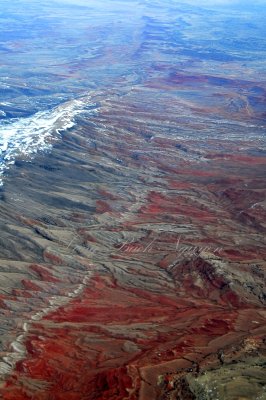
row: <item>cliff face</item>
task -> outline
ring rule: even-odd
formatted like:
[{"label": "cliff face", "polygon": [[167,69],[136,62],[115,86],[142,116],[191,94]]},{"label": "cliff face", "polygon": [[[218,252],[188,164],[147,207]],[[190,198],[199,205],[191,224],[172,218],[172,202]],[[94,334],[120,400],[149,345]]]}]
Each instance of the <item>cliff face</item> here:
[{"label": "cliff face", "polygon": [[[118,88],[107,95],[95,94],[94,99],[98,106],[97,113],[78,117],[78,126],[63,135],[62,142],[55,144],[52,153],[38,156],[31,163],[19,162],[10,171],[1,190],[1,258],[0,262],[1,274],[1,395],[4,400],[85,399],[143,400],[160,399],[263,399],[265,386],[265,341],[265,160],[259,155],[251,155],[249,149],[262,143],[251,137],[245,139],[245,150],[239,151],[243,146],[236,136],[240,128],[227,128],[227,135],[231,135],[230,144],[216,132],[207,140],[201,132],[212,124],[206,110],[191,110],[201,117],[199,126],[193,127],[189,139],[185,132],[193,119],[182,120],[182,105],[167,88],[157,97],[150,83],[120,93]],[[241,124],[248,124],[248,117],[243,114]]]}]

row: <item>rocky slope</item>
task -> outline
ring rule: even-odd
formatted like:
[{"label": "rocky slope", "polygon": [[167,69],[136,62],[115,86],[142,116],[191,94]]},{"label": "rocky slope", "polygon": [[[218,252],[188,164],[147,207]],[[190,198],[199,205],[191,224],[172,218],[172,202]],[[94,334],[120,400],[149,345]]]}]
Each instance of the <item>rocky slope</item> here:
[{"label": "rocky slope", "polygon": [[[123,90],[118,86],[106,93],[95,92],[93,96],[95,107],[92,112],[77,117],[77,126],[64,133],[61,142],[55,142],[53,152],[37,156],[33,162],[18,161],[10,170],[1,189],[0,223],[1,227],[0,254],[1,398],[6,400],[95,399],[131,400],[172,399],[247,399],[262,400],[266,398],[265,351],[265,256],[265,159],[262,155],[261,125],[251,128],[250,114],[245,109],[230,121],[226,107],[219,111],[221,130],[215,130],[215,106],[203,109],[176,98],[173,85],[190,85],[197,77],[173,77],[166,68],[161,84],[155,71],[144,84]],[[239,134],[246,131],[245,141]],[[209,77],[203,77],[200,81],[208,82]],[[160,95],[155,87],[160,84]]]}]

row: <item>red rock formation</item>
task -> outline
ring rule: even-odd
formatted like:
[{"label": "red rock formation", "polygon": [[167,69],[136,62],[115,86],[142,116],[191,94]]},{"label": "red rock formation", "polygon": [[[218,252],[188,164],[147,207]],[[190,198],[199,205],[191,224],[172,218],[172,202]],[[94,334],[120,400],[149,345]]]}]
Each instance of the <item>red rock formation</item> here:
[{"label": "red rock formation", "polygon": [[[261,396],[264,384],[265,334],[265,161],[260,155],[249,156],[249,150],[254,147],[254,137],[245,137],[245,146],[240,155],[239,125],[235,129],[229,124],[215,135],[213,128],[210,133],[209,107],[204,110],[176,98],[173,85],[213,84],[214,77],[175,73],[159,95],[149,81],[120,93],[118,87],[106,94],[96,93],[94,100],[98,105],[98,115],[80,116],[79,126],[64,135],[62,143],[55,146],[51,155],[40,155],[30,164],[25,163],[12,170],[5,182],[1,222],[3,229],[0,266],[2,274],[0,304],[3,331],[0,369],[2,373],[1,397],[5,400],[138,400],[186,400],[208,398],[211,389],[215,398],[223,399],[225,391],[234,393],[235,398],[243,398],[242,385],[248,396]],[[32,176],[30,190],[25,176],[20,171],[29,171]],[[57,164],[58,170],[40,168],[52,161]],[[201,131],[193,127],[194,134],[187,135],[193,124],[202,126]],[[230,143],[222,137],[225,129],[230,138]],[[208,136],[208,142],[200,135],[202,130]],[[225,110],[219,117],[224,117],[229,113]],[[21,202],[15,200],[18,191]]]}]

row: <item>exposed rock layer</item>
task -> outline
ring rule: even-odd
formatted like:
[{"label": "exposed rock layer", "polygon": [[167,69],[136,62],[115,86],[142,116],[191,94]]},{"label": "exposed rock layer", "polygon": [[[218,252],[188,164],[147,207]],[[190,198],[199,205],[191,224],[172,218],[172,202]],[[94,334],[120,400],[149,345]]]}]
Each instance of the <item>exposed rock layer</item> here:
[{"label": "exposed rock layer", "polygon": [[[125,93],[110,90],[108,95],[95,94],[97,114],[80,117],[76,128],[64,134],[62,142],[55,144],[52,154],[40,155],[31,163],[19,162],[10,171],[1,190],[1,304],[1,398],[8,400],[89,399],[142,399],[264,399],[265,393],[265,280],[265,160],[259,155],[249,155],[249,149],[262,142],[251,136],[246,139],[245,150],[239,151],[242,145],[237,135],[240,122],[233,128],[226,127],[229,140],[217,135],[210,140],[210,147],[200,148],[201,136],[170,134],[176,127],[188,129],[188,123],[180,121],[181,105],[167,88],[159,96],[154,95],[149,81],[146,86],[137,86]],[[169,104],[167,114],[157,114],[161,104]],[[199,130],[213,123],[206,117]],[[248,117],[243,114],[241,124],[249,124]],[[211,149],[211,142],[215,139],[215,148]]]}]

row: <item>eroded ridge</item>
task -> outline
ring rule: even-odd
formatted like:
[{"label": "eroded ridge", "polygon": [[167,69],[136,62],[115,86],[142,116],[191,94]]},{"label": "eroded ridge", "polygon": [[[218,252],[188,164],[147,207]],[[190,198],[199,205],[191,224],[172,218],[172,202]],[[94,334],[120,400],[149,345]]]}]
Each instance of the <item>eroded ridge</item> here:
[{"label": "eroded ridge", "polygon": [[[108,92],[108,98],[98,93],[94,100],[98,105],[97,115],[79,116],[77,128],[63,134],[63,141],[55,145],[52,154],[40,155],[31,163],[18,163],[10,172],[1,193],[1,339],[2,399],[131,399],[263,399],[265,391],[265,261],[265,160],[258,154],[250,154],[250,146],[262,146],[261,138],[246,137],[244,146],[237,134],[240,122],[235,121],[236,128],[224,121],[227,141],[217,132],[215,148],[203,147],[201,135],[187,137],[188,122],[181,118],[182,103],[167,89],[150,101],[154,89],[148,83],[118,94],[118,89]],[[201,129],[208,131],[212,126],[209,115],[201,111]],[[248,115],[240,121],[245,130],[251,122]],[[159,105],[168,103],[164,114]],[[179,126],[178,136],[173,132]]]}]

